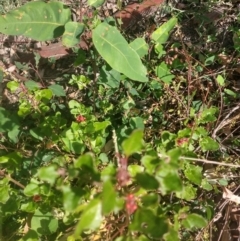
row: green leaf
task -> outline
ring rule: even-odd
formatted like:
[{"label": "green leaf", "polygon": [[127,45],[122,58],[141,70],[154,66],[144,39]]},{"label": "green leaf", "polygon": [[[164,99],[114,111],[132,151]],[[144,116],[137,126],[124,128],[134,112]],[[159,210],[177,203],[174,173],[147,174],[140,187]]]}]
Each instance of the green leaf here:
[{"label": "green leaf", "polygon": [[23,238],[18,241],[39,241],[39,237],[36,231],[30,229],[24,236]]},{"label": "green leaf", "polygon": [[87,153],[81,156],[77,159],[76,160],[74,163],[74,167],[76,168],[80,168],[85,167],[88,169],[93,171],[95,168],[92,155],[91,153]]},{"label": "green leaf", "polygon": [[66,7],[63,3],[49,1],[51,2],[46,3],[42,1],[34,1],[26,4],[10,12],[5,15],[0,16],[0,32],[4,34],[11,35],[23,35],[39,41],[44,41],[53,39],[58,37],[62,35],[64,31],[64,26],[71,18],[71,14],[70,9]]},{"label": "green leaf", "polygon": [[31,182],[26,186],[24,190],[24,194],[27,196],[33,196],[39,194],[40,189],[39,188],[39,182],[34,179],[31,179]]},{"label": "green leaf", "polygon": [[132,80],[143,82],[147,82],[148,78],[146,77],[147,73],[146,69],[142,63],[140,58],[136,51],[131,48],[116,27],[112,27],[106,23],[100,23],[93,31],[93,43],[97,50],[107,63],[114,69],[122,73]]},{"label": "green leaf", "polygon": [[12,193],[10,196],[10,197],[5,204],[1,206],[1,210],[5,215],[8,214],[13,215],[11,214],[18,212],[16,211],[20,211],[19,210],[20,203],[19,198],[16,194]]},{"label": "green leaf", "polygon": [[115,70],[110,68],[110,67],[104,65],[100,70],[100,75],[98,81],[99,84],[103,84],[105,86],[112,88],[118,88],[120,84],[120,74],[119,72]]},{"label": "green leaf", "polygon": [[175,17],[173,17],[165,23],[161,25],[158,29],[153,32],[151,36],[152,40],[153,40],[159,44],[164,44],[167,40],[169,36],[169,33],[174,27],[177,23],[177,18]]},{"label": "green leaf", "polygon": [[167,63],[162,62],[158,67],[157,66],[155,71],[157,76],[164,82],[168,84],[172,82],[172,79],[176,76],[172,74],[171,73],[167,65],[165,64]]},{"label": "green leaf", "polygon": [[214,55],[212,56],[211,56],[207,58],[206,59],[204,63],[205,67],[206,66],[213,64],[215,60],[216,56]]},{"label": "green leaf", "polygon": [[57,84],[52,84],[54,85],[51,85],[47,88],[51,90],[54,95],[59,96],[66,96],[66,94],[62,86]]},{"label": "green leaf", "polygon": [[138,165],[134,164],[136,165],[132,164],[130,165],[128,165],[128,171],[131,177],[135,177],[138,173],[142,173],[144,171],[144,167],[140,165]]},{"label": "green leaf", "polygon": [[26,87],[28,90],[32,90],[39,89],[40,88],[40,84],[34,81],[30,80],[26,81],[24,83]]},{"label": "green leaf", "polygon": [[153,190],[158,189],[159,185],[158,180],[157,182],[156,178],[151,175],[147,173],[138,173],[135,178],[136,178],[137,183],[143,188],[147,190]]},{"label": "green leaf", "polygon": [[38,175],[40,179],[49,183],[51,184],[49,185],[53,185],[54,184],[56,179],[59,175],[57,172],[57,171],[55,166],[51,165],[52,166],[43,167],[39,168],[38,171]]},{"label": "green leaf", "polygon": [[96,199],[95,199],[91,201],[84,210],[83,214],[82,214],[79,222],[76,227],[75,234],[76,236],[80,235],[81,232],[88,229],[92,231],[96,230],[101,224],[102,220],[102,205],[100,200]]},{"label": "green leaf", "polygon": [[207,123],[212,122],[216,120],[216,116],[215,116],[218,111],[219,110],[215,107],[210,107],[210,108],[203,110],[200,116],[199,117],[198,122],[201,123]]},{"label": "green leaf", "polygon": [[69,186],[62,186],[61,191],[62,189],[63,195],[63,206],[65,211],[70,212],[74,211],[78,206],[82,196],[85,194],[83,190],[79,190],[79,188],[72,188]]},{"label": "green leaf", "polygon": [[192,184],[186,184],[188,185],[184,185],[182,191],[176,192],[176,196],[181,199],[186,199],[184,200],[190,201],[196,198],[196,195],[197,189],[192,186]]},{"label": "green leaf", "polygon": [[201,139],[199,143],[203,151],[215,151],[219,150],[219,144],[214,140],[210,137],[205,137]]},{"label": "green leaf", "polygon": [[184,171],[185,176],[192,182],[197,185],[201,185],[202,177],[203,179],[202,174],[202,167],[190,164],[186,164]]},{"label": "green leaf", "polygon": [[225,80],[222,75],[218,75],[216,79],[218,84],[222,87],[226,86],[225,85]]},{"label": "green leaf", "polygon": [[204,178],[203,180],[202,178],[202,183],[201,184],[202,188],[208,191],[211,191],[213,189],[212,185],[208,182],[206,178]]},{"label": "green leaf", "polygon": [[122,145],[124,153],[127,157],[141,150],[143,145],[143,131],[141,130],[135,130],[129,137],[129,138],[123,141]]},{"label": "green leaf", "polygon": [[94,122],[93,124],[95,132],[106,129],[110,124],[111,126],[111,122],[109,121],[103,121],[101,122]]},{"label": "green leaf", "polygon": [[44,213],[43,214],[40,210],[36,210],[31,220],[31,229],[36,231],[38,234],[43,235],[48,235],[55,232],[57,230],[58,226],[58,220],[54,218],[54,217],[50,212]]},{"label": "green leaf", "polygon": [[237,94],[231,90],[226,88],[224,89],[224,93],[226,93],[226,94],[231,96],[235,98],[237,97]]},{"label": "green leaf", "polygon": [[170,172],[165,176],[163,177],[161,181],[162,185],[168,192],[175,191],[177,192],[178,191],[182,190],[182,182],[177,172]]},{"label": "green leaf", "polygon": [[143,38],[137,38],[128,45],[137,52],[140,57],[142,57],[148,54],[149,45],[148,47],[148,45]]},{"label": "green leaf", "polygon": [[159,195],[155,193],[149,193],[145,195],[141,198],[141,200],[142,206],[147,207],[153,208],[158,206],[159,204]]},{"label": "green leaf", "polygon": [[5,203],[9,200],[9,190],[10,192],[9,182],[8,178],[2,178],[4,179],[0,180],[0,194],[1,192],[0,199],[0,203],[4,204]]},{"label": "green leaf", "polygon": [[7,84],[7,88],[11,90],[10,91],[14,93],[19,87],[20,84],[16,81],[9,81]]},{"label": "green leaf", "polygon": [[223,178],[222,178],[218,180],[219,185],[223,186],[227,186],[228,184],[228,180],[227,180]]},{"label": "green leaf", "polygon": [[112,181],[107,181],[103,184],[102,199],[102,204],[103,214],[108,214],[114,210],[116,203],[116,192],[114,187],[111,182]]},{"label": "green leaf", "polygon": [[52,95],[52,90],[48,89],[43,89],[35,91],[35,96],[36,100],[40,101],[40,100],[44,102],[48,103],[50,99],[51,99],[53,94]]},{"label": "green leaf", "polygon": [[153,212],[154,211],[142,208],[140,209],[135,212],[132,223],[130,225],[130,230],[133,231],[137,231],[151,237],[151,239],[158,239],[162,237],[167,231],[168,230],[168,226],[164,218],[156,216]]},{"label": "green leaf", "polygon": [[207,221],[201,216],[197,214],[196,214],[192,213],[194,214],[189,214],[186,219],[182,222],[183,224],[186,229],[191,229],[202,228],[206,226],[207,225]]},{"label": "green leaf", "polygon": [[144,122],[143,118],[142,118],[138,116],[136,117],[132,117],[129,122],[129,123],[132,128],[133,129],[137,129],[144,130]]},{"label": "green leaf", "polygon": [[158,166],[160,162],[155,156],[146,155],[142,157],[141,162],[144,166],[146,170],[149,174],[153,174],[155,171],[155,170]]},{"label": "green leaf", "polygon": [[20,209],[25,212],[31,213],[35,213],[34,212],[37,207],[37,203],[33,201],[30,202],[29,200],[27,203],[24,203],[22,204]]},{"label": "green leaf", "polygon": [[79,43],[80,41],[80,36],[83,32],[85,27],[84,24],[76,22],[67,22],[65,25],[65,31],[62,37],[62,43],[67,47],[73,47]]},{"label": "green leaf", "polygon": [[174,241],[172,240],[177,241],[179,241],[179,236],[177,231],[171,228],[168,232],[168,234],[167,232],[164,236],[164,240],[167,241]]},{"label": "green leaf", "polygon": [[89,6],[91,6],[97,8],[103,5],[105,1],[106,0],[88,0],[87,2]]}]

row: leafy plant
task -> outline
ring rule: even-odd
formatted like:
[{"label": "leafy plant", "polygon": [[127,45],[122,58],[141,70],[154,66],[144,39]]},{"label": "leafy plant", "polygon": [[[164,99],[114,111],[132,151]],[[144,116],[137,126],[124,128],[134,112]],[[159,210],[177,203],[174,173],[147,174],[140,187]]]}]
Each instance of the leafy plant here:
[{"label": "leafy plant", "polygon": [[[212,157],[220,157],[222,149],[221,142],[215,135],[211,135],[211,127],[218,120],[219,108],[215,107],[215,101],[206,103],[197,90],[191,92],[190,69],[195,74],[201,72],[198,67],[215,65],[215,54],[198,61],[195,66],[190,66],[190,61],[181,63],[180,58],[171,64],[166,58],[172,53],[172,47],[188,60],[190,58],[184,51],[176,50],[177,42],[168,43],[171,32],[177,25],[178,17],[172,17],[153,32],[149,40],[139,36],[133,40],[119,30],[115,21],[99,20],[97,14],[83,24],[71,21],[70,9],[60,2],[51,2],[34,1],[26,4],[0,17],[0,32],[11,35],[23,35],[39,41],[51,40],[62,36],[62,43],[68,47],[73,47],[76,57],[71,63],[76,67],[81,65],[81,72],[68,75],[62,82],[57,79],[50,83],[38,78],[21,82],[15,79],[8,81],[7,88],[12,94],[19,90],[17,108],[0,107],[0,217],[0,238],[4,240],[164,240],[194,240],[196,233],[207,225],[214,215],[215,204],[206,197],[209,191],[217,192],[219,186],[227,186],[226,179],[213,182],[204,173],[204,167],[196,162],[207,153]],[[78,44],[80,36],[88,29],[92,29],[92,41],[88,51],[81,50]],[[227,84],[224,75],[218,74],[216,80],[222,88]],[[89,6],[100,7],[103,1],[88,1]],[[181,74],[188,67],[188,76]],[[69,89],[74,90],[73,94],[68,94]],[[36,66],[40,63],[36,55]]]}]

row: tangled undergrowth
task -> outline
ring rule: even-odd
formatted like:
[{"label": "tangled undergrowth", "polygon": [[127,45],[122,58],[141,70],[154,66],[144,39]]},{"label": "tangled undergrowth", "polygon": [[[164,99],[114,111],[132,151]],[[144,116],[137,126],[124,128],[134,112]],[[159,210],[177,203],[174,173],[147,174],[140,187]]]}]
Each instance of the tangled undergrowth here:
[{"label": "tangled undergrowth", "polygon": [[[3,20],[8,28],[0,27],[0,32],[10,31],[12,22],[21,32],[19,22],[27,16],[43,23],[42,17],[48,17],[48,10],[58,19],[59,27],[65,29],[58,35],[57,29],[51,29],[47,40],[43,42],[44,34],[23,32],[23,36],[13,37],[16,33],[2,35],[0,58],[1,73],[0,78],[1,101],[0,118],[0,240],[141,240],[192,241],[238,240],[239,234],[239,166],[240,162],[239,133],[240,108],[239,101],[239,28],[238,3],[207,1],[198,2],[188,1],[163,3],[144,8],[150,1],[139,2],[61,1],[55,3],[9,1],[9,7],[5,3],[0,11],[8,17],[0,17],[0,26]],[[27,12],[13,15],[21,18],[17,21],[7,15],[8,10],[18,10],[21,5],[31,7],[32,3],[42,9],[41,14]],[[130,19],[119,18],[126,8],[134,13]],[[121,62],[121,55],[126,60]],[[137,9],[130,7],[140,5]],[[79,34],[74,35],[72,29]]]}]

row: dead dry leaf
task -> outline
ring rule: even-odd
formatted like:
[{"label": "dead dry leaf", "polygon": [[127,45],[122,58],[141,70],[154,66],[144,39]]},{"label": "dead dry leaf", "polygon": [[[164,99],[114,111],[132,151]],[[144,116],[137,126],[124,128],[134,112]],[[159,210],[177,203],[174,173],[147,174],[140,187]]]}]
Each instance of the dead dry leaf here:
[{"label": "dead dry leaf", "polygon": [[223,198],[235,203],[240,204],[240,197],[236,195],[228,189],[224,187],[223,190],[224,191],[223,194]]}]

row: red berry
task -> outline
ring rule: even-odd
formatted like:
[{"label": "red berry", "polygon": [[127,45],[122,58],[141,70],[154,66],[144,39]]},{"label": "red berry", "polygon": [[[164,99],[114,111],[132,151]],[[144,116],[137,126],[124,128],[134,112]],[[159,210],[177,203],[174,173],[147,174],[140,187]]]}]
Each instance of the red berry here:
[{"label": "red berry", "polygon": [[76,121],[80,123],[86,121],[86,118],[84,116],[80,115],[76,117]]}]

